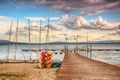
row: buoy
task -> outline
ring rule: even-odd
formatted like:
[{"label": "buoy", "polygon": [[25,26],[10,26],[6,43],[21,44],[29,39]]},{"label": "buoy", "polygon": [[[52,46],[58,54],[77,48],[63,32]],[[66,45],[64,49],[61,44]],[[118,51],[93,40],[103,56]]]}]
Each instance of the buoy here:
[{"label": "buoy", "polygon": [[40,60],[39,65],[40,68],[44,68],[45,66],[44,60]]},{"label": "buoy", "polygon": [[45,56],[41,56],[40,60],[41,58],[41,60],[45,60]]},{"label": "buoy", "polygon": [[47,52],[48,51],[44,51],[44,50],[40,52],[41,54],[41,56],[46,56]]},{"label": "buoy", "polygon": [[52,56],[47,56],[47,60],[51,60]]},{"label": "buoy", "polygon": [[52,64],[52,60],[47,60],[46,63],[46,65],[51,64]]},{"label": "buoy", "polygon": [[44,68],[46,65],[47,68],[51,68],[52,66],[52,62],[51,58],[52,58],[53,51],[41,51],[41,56],[40,61],[39,65],[40,63],[40,68]]},{"label": "buoy", "polygon": [[47,52],[48,56],[51,56],[53,53],[53,51],[49,51]]},{"label": "buoy", "polygon": [[50,64],[46,65],[47,68],[51,68],[52,66],[52,64]]},{"label": "buoy", "polygon": [[45,66],[45,62],[46,54],[45,56],[46,52],[46,50],[45,52],[44,50],[40,52],[41,56],[40,57],[39,66],[40,68],[44,68]]},{"label": "buoy", "polygon": [[46,64],[47,68],[51,68],[52,66],[52,62],[51,58],[52,58],[53,51],[48,51],[47,53],[47,57]]}]

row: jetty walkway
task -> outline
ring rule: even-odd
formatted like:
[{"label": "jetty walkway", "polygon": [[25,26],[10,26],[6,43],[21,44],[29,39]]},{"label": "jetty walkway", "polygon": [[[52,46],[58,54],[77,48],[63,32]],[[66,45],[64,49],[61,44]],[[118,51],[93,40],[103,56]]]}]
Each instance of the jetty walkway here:
[{"label": "jetty walkway", "polygon": [[56,80],[120,80],[120,67],[119,67],[105,63],[98,61],[97,61],[87,58],[84,57],[79,55],[80,54],[69,52],[71,51],[68,51],[61,66]]}]

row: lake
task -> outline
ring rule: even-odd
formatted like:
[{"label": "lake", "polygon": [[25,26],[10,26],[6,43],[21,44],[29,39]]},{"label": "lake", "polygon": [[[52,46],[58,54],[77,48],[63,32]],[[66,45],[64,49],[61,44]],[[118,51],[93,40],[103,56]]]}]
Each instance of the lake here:
[{"label": "lake", "polygon": [[[92,59],[93,59],[101,61],[112,64],[120,64],[120,51],[92,51]],[[58,60],[62,61],[64,58],[64,51],[63,53],[62,51],[63,54],[59,54],[61,53],[61,50],[65,49],[64,48],[64,44],[52,44],[48,45],[41,45],[41,49],[45,49],[46,46],[49,49],[61,49],[56,51],[55,51],[52,57],[52,60]],[[28,52],[22,51],[22,49],[29,49],[29,45],[25,44],[19,44],[18,46],[17,44],[16,58],[19,60],[29,60],[30,55],[28,50]],[[91,44],[93,49],[120,49],[120,44]],[[0,60],[5,60],[7,55],[8,55],[8,45],[0,45]],[[9,50],[10,57],[8,58],[13,59],[14,59],[15,51],[15,45],[11,45],[10,48],[10,52]],[[31,54],[31,58],[34,60],[41,58],[38,56],[40,56],[40,52],[33,52],[32,50]],[[75,44],[68,44],[69,49],[72,49],[78,45]],[[39,47],[39,45],[31,45],[31,49],[38,49]],[[87,45],[85,44],[79,44],[78,47],[81,48],[85,47]],[[85,52],[83,51],[81,51],[80,54],[82,54],[84,57]]]}]

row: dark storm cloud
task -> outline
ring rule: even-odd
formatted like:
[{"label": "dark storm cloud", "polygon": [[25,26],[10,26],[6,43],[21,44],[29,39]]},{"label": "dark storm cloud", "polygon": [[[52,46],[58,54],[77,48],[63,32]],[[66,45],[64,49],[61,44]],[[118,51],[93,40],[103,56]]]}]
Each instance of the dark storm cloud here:
[{"label": "dark storm cloud", "polygon": [[79,14],[82,15],[88,15],[96,13],[100,13],[108,10],[116,9],[120,8],[120,0],[0,0],[0,4],[7,3],[5,4],[13,2],[14,3],[19,2],[17,3],[22,3],[31,2],[31,4],[34,4],[36,6],[46,6],[55,10],[61,11],[67,13],[78,10],[82,10],[83,11]]},{"label": "dark storm cloud", "polygon": [[47,6],[52,8],[52,9],[61,11],[67,13],[77,10],[82,10],[84,11],[80,14],[83,15],[88,15],[94,13],[99,13],[107,10],[116,9],[120,8],[120,1],[118,0],[114,0],[116,1],[110,0],[111,1],[107,0],[66,0],[68,1],[64,0],[66,1],[62,0],[52,1],[48,0],[50,1],[44,0],[38,0],[34,2],[35,5],[40,6]]},{"label": "dark storm cloud", "polygon": [[116,2],[120,0],[105,0],[103,1],[110,2]]}]

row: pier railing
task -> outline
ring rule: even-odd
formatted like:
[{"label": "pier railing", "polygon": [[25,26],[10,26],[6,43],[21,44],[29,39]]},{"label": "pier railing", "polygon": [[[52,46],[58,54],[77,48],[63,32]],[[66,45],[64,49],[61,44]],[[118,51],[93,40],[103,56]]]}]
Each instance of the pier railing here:
[{"label": "pier railing", "polygon": [[80,55],[88,58],[92,58],[93,54],[91,53],[94,51],[120,51],[120,49],[104,49],[106,48],[100,49],[96,49],[91,46],[93,45],[85,45],[87,46],[75,47],[74,49],[74,53],[76,53],[80,54]]}]

